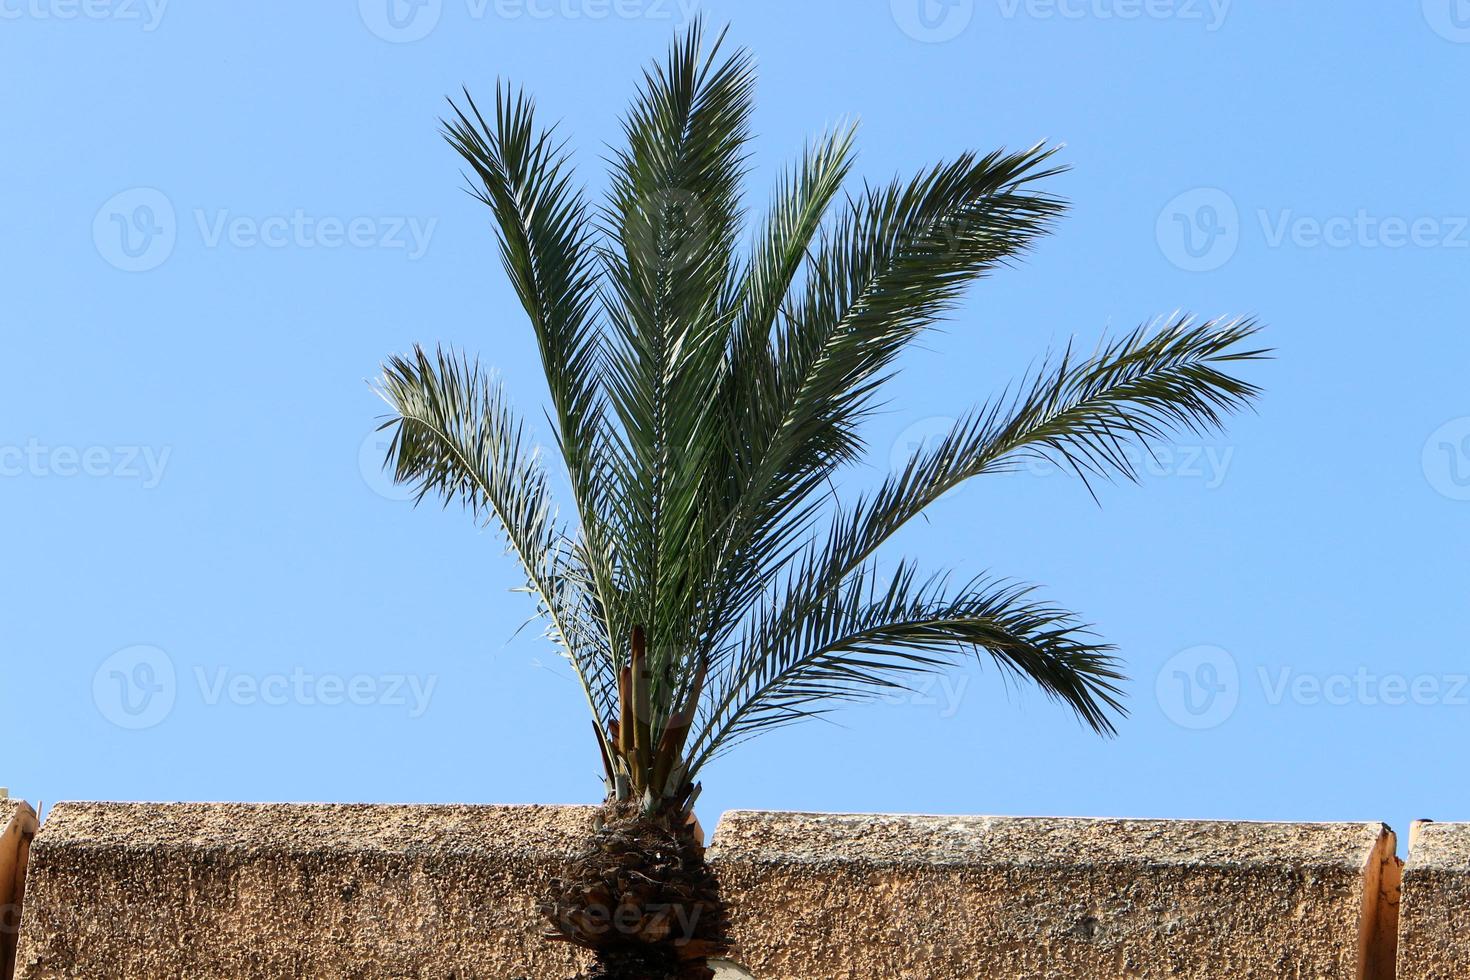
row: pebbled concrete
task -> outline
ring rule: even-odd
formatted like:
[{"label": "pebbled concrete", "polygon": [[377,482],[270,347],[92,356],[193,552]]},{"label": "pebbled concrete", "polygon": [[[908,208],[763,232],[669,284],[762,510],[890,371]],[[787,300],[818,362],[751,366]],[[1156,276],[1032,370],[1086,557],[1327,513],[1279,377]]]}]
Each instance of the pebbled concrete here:
[{"label": "pebbled concrete", "polygon": [[1455,980],[1470,976],[1470,823],[1422,823],[1415,826],[1404,874],[1398,966],[1398,976],[1404,980]]},{"label": "pebbled concrete", "polygon": [[[1084,980],[1390,980],[1397,892],[1393,834],[1380,824],[1277,824],[789,814],[737,812],[726,815],[712,839],[712,858],[734,907],[739,961],[758,980]],[[544,941],[536,907],[544,877],[559,874],[590,829],[592,809],[571,807],[143,805],[65,804],[55,808],[33,847],[17,976],[23,980],[293,978],[304,980],[567,980],[585,965],[573,949]]]},{"label": "pebbled concrete", "polygon": [[1373,944],[1378,931],[1376,894],[1384,863],[1393,863],[1393,835],[1381,824],[1275,824],[965,817],[832,815],[737,812],[726,815],[713,839],[715,859],[729,898],[737,904],[738,957],[756,977],[786,980],[996,978],[1184,980],[1358,980],[1390,976]]},{"label": "pebbled concrete", "polygon": [[569,978],[581,964],[569,946],[542,941],[536,876],[556,872],[589,830],[591,809],[570,807],[170,805],[62,804],[54,807],[33,849],[17,976],[29,980],[88,980],[258,978],[309,980],[415,978],[509,980],[520,976]]}]

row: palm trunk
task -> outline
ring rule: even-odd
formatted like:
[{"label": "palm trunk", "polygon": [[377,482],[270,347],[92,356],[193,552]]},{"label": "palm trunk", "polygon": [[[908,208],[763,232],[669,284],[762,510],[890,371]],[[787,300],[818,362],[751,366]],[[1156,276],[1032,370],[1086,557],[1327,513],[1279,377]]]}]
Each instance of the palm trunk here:
[{"label": "palm trunk", "polygon": [[634,803],[610,801],[603,806],[590,848],[576,858],[569,877],[552,882],[543,910],[554,929],[549,936],[594,951],[598,961],[584,980],[714,980],[707,959],[725,955],[730,949],[728,913],[686,808],[672,800],[650,814]]}]

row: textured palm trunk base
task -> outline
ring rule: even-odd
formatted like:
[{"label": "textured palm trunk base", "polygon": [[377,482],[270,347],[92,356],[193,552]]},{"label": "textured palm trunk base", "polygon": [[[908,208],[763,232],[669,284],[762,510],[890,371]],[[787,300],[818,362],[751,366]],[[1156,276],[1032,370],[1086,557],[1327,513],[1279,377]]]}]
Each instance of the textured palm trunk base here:
[{"label": "textured palm trunk base", "polygon": [[650,816],[633,804],[607,803],[600,812],[589,848],[577,857],[567,877],[550,881],[543,911],[553,927],[549,938],[565,941],[595,952],[597,964],[579,980],[714,980],[707,960],[728,953],[731,945],[728,909],[721,897],[718,882],[707,863],[704,849],[682,808],[672,804]]}]

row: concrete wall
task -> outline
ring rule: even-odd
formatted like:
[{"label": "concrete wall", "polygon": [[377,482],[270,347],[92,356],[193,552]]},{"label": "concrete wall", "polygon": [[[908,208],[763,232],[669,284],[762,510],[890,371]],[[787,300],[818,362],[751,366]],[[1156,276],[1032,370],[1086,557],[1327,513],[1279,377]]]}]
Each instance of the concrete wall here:
[{"label": "concrete wall", "polygon": [[[1399,875],[1392,834],[1380,824],[1319,825],[735,813],[725,815],[713,837],[712,856],[735,908],[740,959],[759,980],[969,980],[977,976],[1031,980],[1266,980],[1387,980],[1394,975]],[[567,980],[583,965],[571,949],[545,942],[535,906],[544,878],[560,873],[589,828],[591,810],[553,807],[417,807],[69,804],[56,807],[33,845],[16,976],[24,980],[235,977],[475,980]],[[1470,829],[1432,824],[1419,835],[1405,884],[1399,977],[1470,978]]]},{"label": "concrete wall", "polygon": [[1470,977],[1470,824],[1418,823],[1411,834],[1410,854],[1404,870],[1398,976],[1407,980],[1439,980]]},{"label": "concrete wall", "polygon": [[715,841],[722,880],[741,914],[735,919],[744,963],[758,977],[821,980],[847,976],[923,980],[942,977],[1113,978],[1204,980],[1295,977],[1331,980],[1389,977],[1393,957],[1377,952],[1378,886],[1386,862],[1393,862],[1393,836],[1380,824],[1311,825],[962,817],[848,816],[736,812],[725,816]]},{"label": "concrete wall", "polygon": [[9,980],[12,974],[17,935],[20,924],[29,849],[37,830],[36,814],[25,803],[0,798],[0,980]]},{"label": "concrete wall", "polygon": [[539,877],[559,872],[565,855],[589,830],[590,810],[552,807],[429,807],[63,804],[55,806],[33,848],[17,975],[32,980],[147,980],[253,978],[317,980],[428,977],[445,980],[570,977],[580,964],[568,946],[543,942],[536,910]]}]

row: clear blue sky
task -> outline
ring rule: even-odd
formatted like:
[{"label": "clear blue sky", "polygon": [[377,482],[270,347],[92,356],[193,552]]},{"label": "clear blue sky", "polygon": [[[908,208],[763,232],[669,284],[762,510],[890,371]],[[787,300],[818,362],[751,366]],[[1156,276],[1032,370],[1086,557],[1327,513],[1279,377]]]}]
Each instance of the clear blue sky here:
[{"label": "clear blue sky", "polygon": [[[980,286],[948,328],[907,359],[888,412],[871,425],[874,467],[853,475],[854,487],[1067,338],[1091,339],[1177,309],[1261,315],[1280,358],[1250,372],[1269,394],[1222,439],[1172,446],[1142,485],[1104,487],[1099,507],[1075,481],[1043,471],[976,483],[945,499],[900,545],[930,563],[1033,580],[1117,641],[1130,668],[1132,716],[1116,741],[1095,739],[1044,698],[977,668],[904,703],[870,705],[755,743],[710,771],[702,807],[1297,819],[1470,819],[1467,586],[1470,582],[1470,170],[1470,8],[1461,0],[1360,4],[1142,0],[775,1],[703,5],[762,66],[752,206],[806,137],[844,116],[862,119],[860,175],[881,180],[965,149],[1061,140],[1073,172],[1054,183],[1076,209],[1029,262]],[[382,407],[366,386],[382,357],[417,342],[452,341],[496,364],[531,415],[543,396],[531,339],[501,274],[484,213],[462,191],[455,158],[435,133],[443,97],[463,84],[488,96],[498,75],[526,84],[571,140],[591,188],[640,68],[688,16],[683,0],[364,0],[359,4],[0,0],[3,385],[0,389],[1,711],[9,736],[0,781],[27,798],[570,802],[598,797],[597,766],[581,699],[540,638],[498,539],[457,512],[411,508],[377,474],[371,435]]]}]

